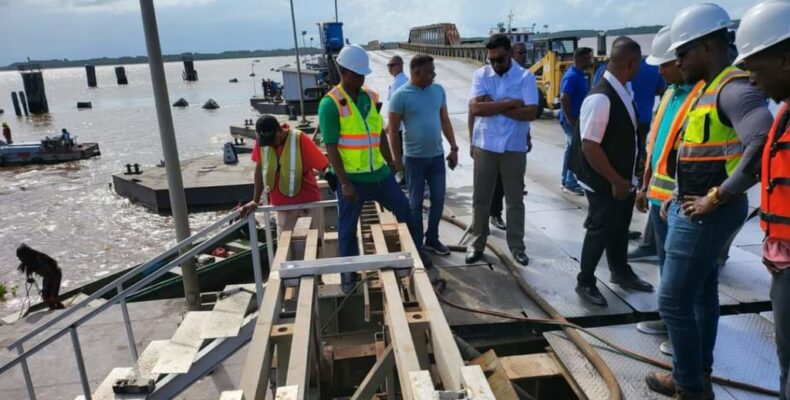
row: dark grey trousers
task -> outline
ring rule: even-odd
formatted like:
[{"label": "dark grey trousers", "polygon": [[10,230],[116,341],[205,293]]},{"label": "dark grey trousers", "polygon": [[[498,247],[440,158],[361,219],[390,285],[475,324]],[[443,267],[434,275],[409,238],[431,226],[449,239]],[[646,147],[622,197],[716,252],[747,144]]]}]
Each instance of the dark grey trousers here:
[{"label": "dark grey trousers", "polygon": [[775,338],[780,370],[780,383],[779,387],[781,400],[790,400],[790,382],[788,382],[788,370],[790,367],[790,270],[786,269],[778,273],[774,273],[771,286],[770,293],[774,315]]},{"label": "dark grey trousers", "polygon": [[474,155],[473,225],[471,231],[473,240],[472,247],[479,252],[484,250],[489,232],[489,222],[491,206],[498,176],[501,177],[504,189],[506,208],[506,231],[507,243],[511,251],[523,251],[525,247],[523,242],[525,221],[525,212],[523,199],[524,179],[526,164],[526,152],[511,152],[497,153],[475,148]]}]

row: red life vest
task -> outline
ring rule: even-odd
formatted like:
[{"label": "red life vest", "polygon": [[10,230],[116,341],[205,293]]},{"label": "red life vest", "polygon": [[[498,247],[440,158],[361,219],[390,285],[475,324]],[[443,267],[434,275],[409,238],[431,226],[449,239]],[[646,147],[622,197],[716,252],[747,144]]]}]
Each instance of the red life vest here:
[{"label": "red life vest", "polygon": [[763,152],[761,180],[762,195],[761,200],[761,226],[769,238],[790,241],[790,128],[786,128],[790,115],[787,103],[783,103],[769,132],[766,144]]}]

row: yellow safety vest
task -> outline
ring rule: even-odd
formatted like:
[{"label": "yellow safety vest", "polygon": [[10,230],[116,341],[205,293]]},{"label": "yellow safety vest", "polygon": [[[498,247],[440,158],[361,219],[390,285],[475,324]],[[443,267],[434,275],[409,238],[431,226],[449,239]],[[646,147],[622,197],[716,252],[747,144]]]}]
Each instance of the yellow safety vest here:
[{"label": "yellow safety vest", "polygon": [[688,115],[684,128],[682,139],[678,152],[678,180],[681,191],[685,194],[704,194],[712,187],[720,185],[735,169],[742,157],[743,151],[743,146],[739,139],[735,130],[722,122],[718,113],[717,100],[721,89],[729,82],[734,79],[748,79],[748,73],[731,66],[726,68],[711,82],[707,86],[698,98]]},{"label": "yellow safety vest", "polygon": [[334,102],[338,109],[340,126],[340,135],[337,147],[342,160],[344,168],[347,173],[372,173],[385,165],[385,161],[380,151],[381,134],[383,127],[383,120],[375,106],[378,101],[378,94],[363,86],[362,91],[366,92],[370,99],[371,104],[366,117],[362,119],[362,114],[342,86],[338,85],[327,94]]},{"label": "yellow safety vest", "polygon": [[263,158],[263,173],[266,193],[270,193],[274,187],[277,174],[279,173],[279,180],[278,191],[285,196],[290,197],[297,197],[301,190],[303,173],[303,167],[300,144],[302,132],[298,130],[290,130],[287,136],[281,155],[279,157],[274,148],[270,146],[261,147]]},{"label": "yellow safety vest", "polygon": [[[690,107],[706,83],[700,80],[689,92],[675,115],[666,115],[673,120],[663,143],[659,144],[661,148],[661,153],[656,164],[656,170],[651,170],[651,178],[648,188],[648,198],[662,202],[670,198],[675,188],[675,179],[671,175],[667,164],[670,160],[672,151],[677,149],[679,145],[678,134],[686,119]],[[666,108],[674,94],[674,89],[670,88],[663,96],[652,125],[649,143],[646,169],[651,169],[651,159],[658,131],[665,115]]]}]

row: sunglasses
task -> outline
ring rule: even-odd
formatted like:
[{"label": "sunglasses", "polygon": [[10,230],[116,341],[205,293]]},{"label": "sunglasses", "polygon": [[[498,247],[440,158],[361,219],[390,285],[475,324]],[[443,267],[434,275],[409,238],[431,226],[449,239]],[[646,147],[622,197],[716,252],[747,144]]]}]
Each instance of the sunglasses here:
[{"label": "sunglasses", "polygon": [[703,42],[699,42],[686,47],[675,50],[675,54],[678,59],[680,59],[684,58],[693,50],[697,48],[703,44]]}]

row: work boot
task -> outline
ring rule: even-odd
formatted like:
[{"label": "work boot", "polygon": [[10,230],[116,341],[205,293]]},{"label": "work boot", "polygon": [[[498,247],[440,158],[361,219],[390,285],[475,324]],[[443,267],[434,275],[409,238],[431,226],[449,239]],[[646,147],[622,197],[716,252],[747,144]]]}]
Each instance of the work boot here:
[{"label": "work boot", "polygon": [[583,299],[590,303],[597,305],[603,306],[607,306],[607,301],[595,284],[587,285],[577,284],[575,290],[578,295]]},{"label": "work boot", "polygon": [[482,259],[483,257],[483,252],[481,251],[473,250],[475,249],[471,248],[470,249],[467,253],[465,258],[465,262],[468,264],[473,264]]},{"label": "work boot", "polygon": [[[707,374],[703,376],[704,389],[704,393],[694,393],[688,392],[676,386],[671,372],[663,372],[655,371],[648,374],[645,379],[648,386],[652,391],[668,396],[682,396],[680,397],[672,397],[675,399],[691,399],[714,400],[715,396],[712,385],[711,376]],[[702,396],[700,397],[693,397],[695,396]]]}]

